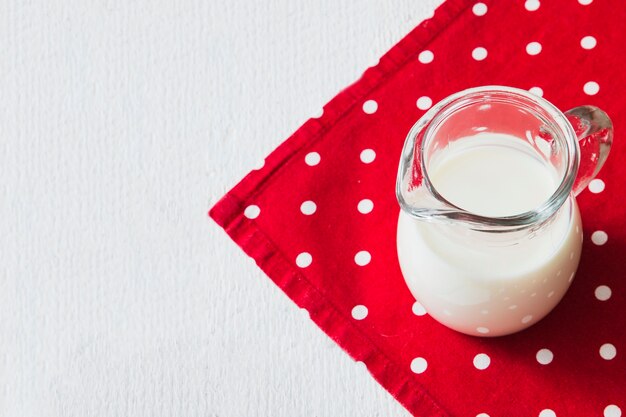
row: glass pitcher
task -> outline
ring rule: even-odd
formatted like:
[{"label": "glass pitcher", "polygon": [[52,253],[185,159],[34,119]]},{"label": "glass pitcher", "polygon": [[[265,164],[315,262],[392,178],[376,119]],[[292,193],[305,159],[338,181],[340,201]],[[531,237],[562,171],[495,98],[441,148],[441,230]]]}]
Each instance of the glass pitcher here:
[{"label": "glass pitcher", "polygon": [[416,299],[434,319],[455,330],[476,336],[499,336],[519,331],[539,321],[553,309],[565,294],[574,277],[579,262],[583,239],[583,229],[575,198],[597,174],[607,158],[612,143],[613,131],[611,121],[604,112],[594,106],[581,106],[564,113],[543,98],[520,89],[498,86],[484,86],[459,92],[434,105],[411,129],[404,144],[396,184],[396,195],[401,208],[397,231],[397,249],[400,266],[407,285]]}]

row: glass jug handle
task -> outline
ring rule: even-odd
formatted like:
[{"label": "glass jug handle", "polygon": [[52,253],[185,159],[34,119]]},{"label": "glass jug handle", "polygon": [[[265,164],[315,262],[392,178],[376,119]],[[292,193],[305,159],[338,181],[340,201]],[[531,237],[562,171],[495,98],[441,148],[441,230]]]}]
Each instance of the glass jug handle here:
[{"label": "glass jug handle", "polygon": [[564,113],[574,129],[579,142],[580,152],[580,163],[577,177],[573,187],[574,195],[578,195],[596,176],[605,162],[611,148],[613,137],[613,126],[611,120],[605,112],[594,106],[586,105],[571,109]]}]

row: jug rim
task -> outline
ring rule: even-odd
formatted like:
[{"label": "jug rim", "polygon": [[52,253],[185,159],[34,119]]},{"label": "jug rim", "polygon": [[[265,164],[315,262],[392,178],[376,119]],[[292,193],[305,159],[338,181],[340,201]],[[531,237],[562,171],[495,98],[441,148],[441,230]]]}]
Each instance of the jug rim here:
[{"label": "jug rim", "polygon": [[[403,211],[415,218],[428,221],[461,222],[467,223],[472,229],[493,232],[503,232],[519,230],[542,224],[553,216],[567,200],[571,193],[576,179],[580,158],[578,140],[571,124],[563,112],[544,98],[519,88],[495,85],[488,85],[462,90],[447,97],[431,107],[411,128],[405,140],[396,182],[396,197]],[[429,178],[425,163],[425,147],[428,143],[433,125],[446,117],[445,111],[454,103],[486,95],[493,94],[517,99],[537,106],[551,118],[550,122],[556,129],[556,140],[561,140],[566,149],[565,156],[566,167],[557,187],[550,197],[539,206],[525,212],[509,216],[493,217],[476,214],[455,205],[440,194]],[[431,207],[417,207],[410,204],[405,197],[404,192],[409,167],[414,156],[415,139],[421,134],[425,137],[419,144],[419,162],[424,184],[434,201]]]}]

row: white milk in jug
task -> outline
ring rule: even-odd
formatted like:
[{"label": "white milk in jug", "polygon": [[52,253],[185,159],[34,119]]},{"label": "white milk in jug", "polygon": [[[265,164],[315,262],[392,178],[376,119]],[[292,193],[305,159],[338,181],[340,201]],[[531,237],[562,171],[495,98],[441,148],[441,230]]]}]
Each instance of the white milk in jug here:
[{"label": "white milk in jug", "polygon": [[[454,329],[473,335],[494,336],[511,333],[533,324],[550,312],[564,295],[573,279],[579,261],[582,244],[582,227],[579,212],[574,198],[570,197],[548,225],[535,233],[528,231],[525,238],[509,242],[500,240],[496,233],[485,239],[484,232],[468,231],[457,226],[420,221],[401,211],[398,224],[397,236],[399,262],[408,287],[414,296],[435,319]],[[549,199],[558,187],[560,179],[550,166],[523,149],[501,144],[522,142],[515,138],[504,138],[502,134],[482,133],[476,136],[459,139],[450,145],[428,168],[429,178],[434,187],[448,202],[474,214],[490,217],[503,217],[520,214],[537,208]],[[480,239],[475,238],[477,233],[483,234]]]}]

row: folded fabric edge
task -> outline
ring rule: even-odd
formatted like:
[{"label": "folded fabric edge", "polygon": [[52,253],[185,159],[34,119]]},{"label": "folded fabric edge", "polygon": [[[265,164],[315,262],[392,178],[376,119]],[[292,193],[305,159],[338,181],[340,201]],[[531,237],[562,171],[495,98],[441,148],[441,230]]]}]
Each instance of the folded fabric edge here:
[{"label": "folded fabric edge", "polygon": [[371,375],[397,400],[411,413],[416,416],[449,417],[448,413],[437,403],[423,386],[413,379],[408,370],[402,368],[388,357],[362,332],[354,325],[353,320],[340,312],[315,286],[311,284],[296,266],[287,260],[282,253],[261,230],[257,228],[254,221],[241,217],[226,226],[226,222],[233,210],[238,210],[243,204],[228,193],[208,214],[216,222],[247,255],[254,259],[257,264],[276,285],[298,306],[307,310],[313,322],[355,360],[364,362]]}]

